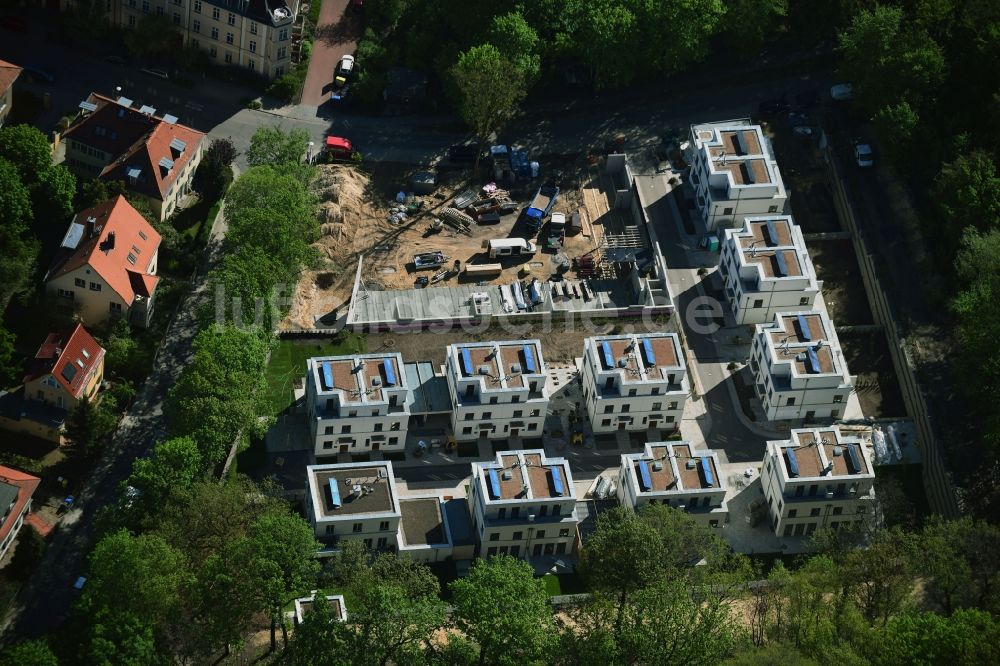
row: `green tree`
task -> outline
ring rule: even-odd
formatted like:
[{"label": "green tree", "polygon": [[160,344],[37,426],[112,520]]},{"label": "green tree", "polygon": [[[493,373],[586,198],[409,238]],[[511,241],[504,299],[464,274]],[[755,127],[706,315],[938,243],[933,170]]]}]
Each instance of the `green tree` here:
[{"label": "green tree", "polygon": [[662,549],[659,536],[656,530],[627,507],[619,507],[598,514],[595,531],[589,537],[581,559],[581,570],[593,591],[617,597],[615,629],[621,628],[627,603],[633,593],[650,585],[663,575]]},{"label": "green tree", "polygon": [[6,648],[0,654],[0,666],[59,666],[59,661],[46,641],[38,639],[21,642]]},{"label": "green tree", "polygon": [[878,532],[866,547],[852,550],[846,554],[842,567],[845,578],[851,582],[849,589],[856,605],[869,623],[880,622],[883,626],[905,606],[913,591],[915,575],[912,563],[917,558],[910,536],[899,530]]},{"label": "green tree", "polygon": [[943,51],[924,29],[907,23],[902,8],[889,5],[876,5],[873,9],[861,11],[855,15],[850,27],[839,35],[839,46],[843,56],[842,69],[845,76],[853,82],[855,96],[862,108],[873,112],[885,106],[905,101],[917,106],[942,83],[947,69]]},{"label": "green tree", "polygon": [[131,612],[114,611],[106,607],[102,607],[92,616],[85,645],[85,662],[103,666],[113,666],[121,664],[154,666],[160,664],[166,665],[171,663],[158,643],[156,635],[156,627],[151,619]]},{"label": "green tree", "polygon": [[135,26],[124,32],[123,36],[126,47],[133,56],[140,57],[166,55],[171,55],[182,47],[182,36],[167,16],[147,14],[141,17]]},{"label": "green tree", "polygon": [[0,158],[6,159],[17,167],[21,180],[25,186],[30,188],[34,186],[42,175],[48,172],[53,165],[52,158],[52,149],[45,134],[30,125],[22,124],[7,126],[0,128]]},{"label": "green tree", "polygon": [[44,238],[52,238],[65,232],[64,223],[73,214],[73,203],[76,193],[77,182],[75,177],[64,165],[53,165],[40,173],[34,190],[33,205],[34,217],[39,224],[46,223],[47,227],[37,227],[37,233]]},{"label": "green tree", "polygon": [[[0,156],[0,247],[4,248],[0,256],[0,308],[5,308],[10,299],[15,295],[21,293],[27,288],[38,254],[38,243],[29,231],[29,225],[33,217],[29,190],[21,180],[17,165]],[[2,128],[0,132],[1,136],[7,128]]]},{"label": "green tree", "polygon": [[92,402],[88,396],[84,397],[70,413],[66,422],[65,436],[81,455],[89,459],[96,459],[103,449],[107,439],[113,432],[117,424],[117,417],[113,410],[115,406],[109,396],[105,396],[99,403]]},{"label": "green tree", "polygon": [[22,181],[17,165],[3,157],[0,157],[0,223],[6,228],[18,225],[22,227],[33,218],[30,192]]},{"label": "green tree", "polygon": [[490,42],[500,53],[503,57],[517,68],[525,87],[530,88],[539,77],[541,69],[538,34],[519,11],[515,11],[493,17],[490,35]]},{"label": "green tree", "polygon": [[269,421],[260,417],[265,413],[266,381],[264,376],[270,339],[263,331],[254,328],[242,329],[231,326],[214,325],[198,333],[193,344],[194,358],[169,391],[164,409],[169,421],[170,432],[175,436],[189,436],[198,442],[205,468],[211,468],[223,461],[234,442],[244,448],[252,436],[263,436]]},{"label": "green tree", "polygon": [[21,579],[26,579],[40,562],[46,549],[46,542],[40,533],[31,524],[25,524],[19,532],[17,544],[10,561],[9,568],[12,574]]},{"label": "green tree", "polygon": [[993,613],[1000,612],[1000,527],[967,517],[956,520],[933,519],[927,523],[918,538],[918,552],[917,565],[924,581],[924,592],[930,601],[948,615],[961,608],[976,608]]},{"label": "green tree", "polygon": [[156,444],[149,458],[139,458],[134,461],[128,484],[141,492],[136,501],[144,515],[153,515],[166,503],[183,494],[201,477],[204,467],[197,442],[189,437],[179,437]]},{"label": "green tree", "polygon": [[898,168],[905,170],[909,169],[910,160],[914,157],[913,150],[915,135],[920,126],[920,117],[908,101],[904,100],[898,103],[885,106],[878,110],[874,117],[876,129],[891,163]]},{"label": "green tree", "polygon": [[725,36],[728,44],[736,53],[748,56],[758,54],[769,40],[775,38],[783,20],[788,14],[788,0],[724,0],[725,14],[720,24],[721,31]]},{"label": "green tree", "polygon": [[500,130],[513,118],[526,94],[526,84],[522,71],[502,56],[499,50],[491,44],[484,44],[470,48],[461,54],[457,62],[449,71],[456,90],[460,113],[465,121],[477,136],[481,148],[492,135]]},{"label": "green tree", "polygon": [[290,666],[357,666],[359,658],[364,659],[367,655],[355,652],[352,646],[357,639],[356,633],[339,621],[334,615],[332,606],[325,602],[325,593],[319,590],[314,597],[312,609],[305,616],[292,635],[288,647],[282,655],[282,662]]},{"label": "green tree", "polygon": [[283,131],[279,125],[268,127],[263,126],[258,128],[251,137],[250,145],[246,152],[247,163],[251,167],[269,165],[280,165],[286,163],[300,163],[304,158],[309,144],[309,134],[304,130],[295,128],[287,132]]},{"label": "green tree", "polygon": [[551,610],[541,581],[534,578],[532,567],[525,562],[505,555],[487,560],[477,560],[467,577],[451,582],[454,608],[453,619],[458,629],[479,646],[479,664],[517,665],[536,662],[546,662],[551,656],[556,638]]},{"label": "green tree", "polygon": [[20,379],[19,367],[15,362],[16,354],[15,345],[16,335],[0,325],[0,386],[6,386],[8,382],[15,381],[15,379]]},{"label": "green tree", "polygon": [[232,179],[231,166],[238,153],[231,139],[215,139],[206,150],[195,174],[193,182],[194,189],[204,198],[210,201],[218,200],[225,192]]},{"label": "green tree", "polygon": [[968,665],[996,663],[1000,657],[1000,624],[992,614],[976,610],[961,610],[947,618],[933,613],[906,614],[895,617],[877,633],[869,651],[872,664],[876,666],[902,666],[912,664],[945,664]]},{"label": "green tree", "polygon": [[995,156],[982,151],[974,151],[943,166],[932,188],[932,195],[943,218],[944,225],[942,235],[950,234],[957,235],[968,225],[983,231],[1000,228],[1000,174],[997,169]]}]

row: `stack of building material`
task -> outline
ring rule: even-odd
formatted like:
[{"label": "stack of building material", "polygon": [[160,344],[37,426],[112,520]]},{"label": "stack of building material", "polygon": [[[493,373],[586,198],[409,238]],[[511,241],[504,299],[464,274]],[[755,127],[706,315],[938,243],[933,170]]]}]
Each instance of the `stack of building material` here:
[{"label": "stack of building material", "polygon": [[448,207],[440,212],[440,218],[447,224],[465,233],[469,233],[470,228],[475,222],[473,218],[461,211],[454,208]]}]

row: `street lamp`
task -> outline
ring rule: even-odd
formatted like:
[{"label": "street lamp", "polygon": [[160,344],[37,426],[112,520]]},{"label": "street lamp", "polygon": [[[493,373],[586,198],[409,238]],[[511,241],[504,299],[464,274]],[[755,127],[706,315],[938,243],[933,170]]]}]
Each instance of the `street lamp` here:
[{"label": "street lamp", "polygon": [[313,154],[315,143],[314,141],[310,141],[308,144],[309,149],[308,154],[307,160],[310,165],[312,164]]}]

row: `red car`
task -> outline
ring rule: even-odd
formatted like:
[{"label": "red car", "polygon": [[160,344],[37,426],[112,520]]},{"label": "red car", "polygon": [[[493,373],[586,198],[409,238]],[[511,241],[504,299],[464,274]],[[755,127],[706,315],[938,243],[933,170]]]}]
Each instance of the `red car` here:
[{"label": "red car", "polygon": [[325,153],[329,159],[351,159],[352,155],[355,151],[353,144],[350,140],[342,137],[332,136],[327,136],[325,142]]}]

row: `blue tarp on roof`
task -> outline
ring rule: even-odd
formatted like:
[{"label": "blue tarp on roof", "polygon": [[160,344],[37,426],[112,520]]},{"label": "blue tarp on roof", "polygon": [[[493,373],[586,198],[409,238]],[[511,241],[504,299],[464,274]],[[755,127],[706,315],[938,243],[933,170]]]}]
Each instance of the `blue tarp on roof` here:
[{"label": "blue tarp on roof", "polygon": [[560,469],[554,466],[551,470],[554,491],[556,495],[561,496],[565,494],[564,486],[561,477]]},{"label": "blue tarp on roof", "polygon": [[639,461],[640,483],[642,491],[650,491],[652,487],[651,477],[649,467],[647,461]]},{"label": "blue tarp on roof", "polygon": [[655,366],[655,357],[653,349],[651,342],[647,339],[643,339],[643,350],[645,357],[646,363],[651,366]]},{"label": "blue tarp on roof", "polygon": [[601,347],[603,358],[604,364],[607,369],[613,368],[615,364],[612,352],[609,344],[606,340],[601,343]]},{"label": "blue tarp on roof", "polygon": [[493,499],[499,499],[501,495],[500,482],[497,473],[495,469],[489,469],[488,472],[490,491]]}]

